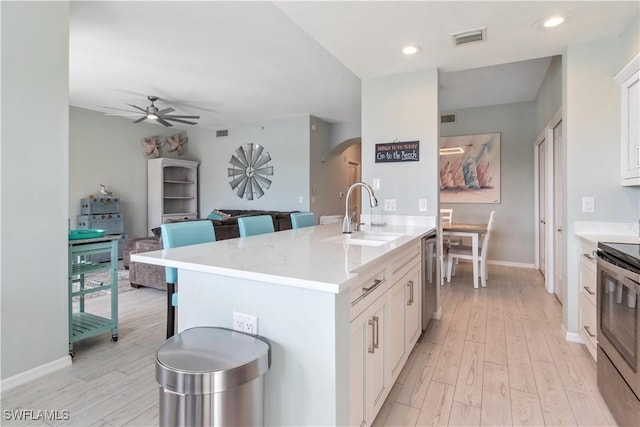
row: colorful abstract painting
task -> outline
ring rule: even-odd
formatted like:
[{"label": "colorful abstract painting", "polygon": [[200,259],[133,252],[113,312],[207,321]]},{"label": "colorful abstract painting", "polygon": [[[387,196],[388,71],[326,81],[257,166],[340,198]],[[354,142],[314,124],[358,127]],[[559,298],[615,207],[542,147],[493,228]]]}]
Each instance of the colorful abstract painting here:
[{"label": "colorful abstract painting", "polygon": [[500,203],[500,133],[442,137],[439,141],[440,155],[440,203]]}]

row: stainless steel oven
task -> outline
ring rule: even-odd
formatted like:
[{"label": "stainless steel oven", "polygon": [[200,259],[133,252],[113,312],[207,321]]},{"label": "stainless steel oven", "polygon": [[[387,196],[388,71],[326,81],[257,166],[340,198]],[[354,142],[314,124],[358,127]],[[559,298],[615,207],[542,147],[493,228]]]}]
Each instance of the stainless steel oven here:
[{"label": "stainless steel oven", "polygon": [[620,425],[640,426],[640,244],[599,243],[597,255],[597,311],[598,343],[598,386],[611,411]]}]

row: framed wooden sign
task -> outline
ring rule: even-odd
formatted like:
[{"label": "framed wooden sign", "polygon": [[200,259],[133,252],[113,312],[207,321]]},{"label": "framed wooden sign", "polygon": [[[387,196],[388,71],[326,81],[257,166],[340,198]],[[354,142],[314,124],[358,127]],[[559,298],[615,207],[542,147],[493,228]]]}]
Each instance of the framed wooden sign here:
[{"label": "framed wooden sign", "polygon": [[375,163],[394,162],[419,161],[419,141],[408,141],[406,142],[401,142],[381,143],[375,145]]}]

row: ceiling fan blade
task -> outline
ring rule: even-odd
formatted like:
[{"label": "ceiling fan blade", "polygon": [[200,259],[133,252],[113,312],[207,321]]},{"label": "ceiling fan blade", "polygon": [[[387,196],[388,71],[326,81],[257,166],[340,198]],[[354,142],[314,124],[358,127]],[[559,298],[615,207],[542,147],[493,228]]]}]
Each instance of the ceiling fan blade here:
[{"label": "ceiling fan blade", "polygon": [[161,116],[165,115],[174,111],[175,111],[173,108],[169,107],[158,111],[156,114],[156,115]]},{"label": "ceiling fan blade", "polygon": [[141,111],[145,113],[146,115],[147,111],[146,110],[142,108],[132,104],[126,104]]},{"label": "ceiling fan blade", "polygon": [[137,123],[141,122],[146,119],[146,115],[145,115],[134,121],[131,123]]},{"label": "ceiling fan blade", "polygon": [[138,112],[133,112],[131,113],[106,113],[103,115],[108,116],[138,116],[141,114]]},{"label": "ceiling fan blade", "polygon": [[170,123],[166,121],[161,118],[156,118],[155,120],[163,125],[167,127],[171,127],[174,126]]},{"label": "ceiling fan blade", "polygon": [[199,119],[200,117],[201,116],[189,115],[168,115],[160,114],[160,112],[156,113],[160,116],[165,116],[162,118],[182,118]]},{"label": "ceiling fan blade", "polygon": [[139,114],[138,112],[130,110],[127,110],[119,108],[105,106],[101,106],[99,105],[96,107],[101,108],[115,110],[122,111],[126,112]]},{"label": "ceiling fan blade", "polygon": [[171,116],[164,116],[160,118],[157,119],[160,120],[170,120],[176,122],[192,125],[196,125],[198,123],[194,122],[187,121],[185,120],[172,118]]}]

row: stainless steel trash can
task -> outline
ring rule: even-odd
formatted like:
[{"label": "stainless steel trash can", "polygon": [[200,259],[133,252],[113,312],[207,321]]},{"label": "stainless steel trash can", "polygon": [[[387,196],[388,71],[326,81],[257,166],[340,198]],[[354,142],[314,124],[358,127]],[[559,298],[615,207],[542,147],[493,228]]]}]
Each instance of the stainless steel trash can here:
[{"label": "stainless steel trash can", "polygon": [[159,424],[166,427],[187,426],[238,426],[264,425],[264,375],[270,367],[270,343],[264,338],[217,327],[197,327],[185,330],[167,340],[157,352],[156,367],[156,378],[160,386],[159,397]]}]

